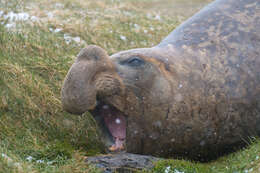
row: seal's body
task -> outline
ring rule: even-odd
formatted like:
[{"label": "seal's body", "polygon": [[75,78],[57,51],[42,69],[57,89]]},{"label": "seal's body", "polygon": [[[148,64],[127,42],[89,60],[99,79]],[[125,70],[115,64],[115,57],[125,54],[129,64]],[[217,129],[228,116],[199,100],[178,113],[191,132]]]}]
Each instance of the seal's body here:
[{"label": "seal's body", "polygon": [[216,0],[176,29],[160,43],[156,47],[129,50],[117,53],[109,57],[103,49],[95,46],[89,46],[81,51],[66,78],[62,90],[62,100],[64,109],[73,113],[82,113],[90,109],[96,117],[103,115],[96,119],[115,119],[114,125],[106,121],[102,126],[107,126],[110,132],[110,137],[118,144],[112,145],[112,150],[122,149],[122,141],[124,141],[128,152],[166,157],[182,156],[192,159],[211,159],[231,150],[236,146],[240,146],[251,137],[260,134],[260,2],[256,0]]}]

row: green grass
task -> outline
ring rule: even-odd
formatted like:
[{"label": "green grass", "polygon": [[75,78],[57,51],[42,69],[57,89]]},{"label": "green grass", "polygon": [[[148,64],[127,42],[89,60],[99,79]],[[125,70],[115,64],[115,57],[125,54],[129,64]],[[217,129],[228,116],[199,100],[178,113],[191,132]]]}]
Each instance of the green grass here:
[{"label": "green grass", "polygon": [[[155,45],[180,23],[178,17],[161,15],[160,21],[156,17],[156,11],[143,8],[147,1],[127,0],[123,1],[115,0],[113,4],[111,0],[96,1],[88,0],[52,0],[48,1],[34,0],[21,1],[17,0],[1,0],[0,5],[0,10],[6,14],[11,11],[17,12],[26,12],[32,16],[38,16],[39,22],[25,22],[17,21],[14,29],[8,29],[4,26],[10,21],[0,16],[0,54],[0,173],[19,172],[47,172],[99,172],[95,167],[85,164],[85,157],[103,152],[95,122],[88,113],[78,116],[68,114],[62,110],[60,99],[60,91],[63,80],[68,70],[80,49],[89,44],[96,44],[107,50],[109,54],[122,50],[139,47],[147,47]],[[260,166],[258,158],[260,151],[260,143],[257,139],[249,148],[221,158],[211,163],[196,163],[179,160],[169,160],[158,162],[152,172],[165,172],[166,167],[171,172],[181,171],[187,172],[244,172],[249,171],[258,173]],[[83,41],[79,43],[71,41],[68,45],[64,39],[64,33],[73,37],[80,37]],[[50,32],[50,29],[62,28],[61,32]],[[48,17],[48,12],[52,12],[53,18]]]},{"label": "green grass", "polygon": [[155,168],[151,171],[158,173],[164,173],[166,168],[169,167],[170,171],[170,172],[174,173],[174,171],[177,172],[176,170],[187,173],[243,173],[256,172],[260,172],[259,166],[259,161],[260,145],[259,140],[255,140],[249,147],[243,149],[243,150],[236,152],[220,158],[218,160],[207,163],[200,163],[190,162],[182,160],[168,160],[157,162]]}]

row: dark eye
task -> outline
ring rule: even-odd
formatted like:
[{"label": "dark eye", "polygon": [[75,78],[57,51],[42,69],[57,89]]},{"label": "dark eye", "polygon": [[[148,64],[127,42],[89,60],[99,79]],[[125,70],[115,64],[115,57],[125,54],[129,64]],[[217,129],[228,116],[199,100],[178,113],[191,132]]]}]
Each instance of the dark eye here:
[{"label": "dark eye", "polygon": [[124,65],[127,65],[135,67],[140,66],[144,64],[144,60],[138,57],[134,57],[130,58],[123,62]]}]

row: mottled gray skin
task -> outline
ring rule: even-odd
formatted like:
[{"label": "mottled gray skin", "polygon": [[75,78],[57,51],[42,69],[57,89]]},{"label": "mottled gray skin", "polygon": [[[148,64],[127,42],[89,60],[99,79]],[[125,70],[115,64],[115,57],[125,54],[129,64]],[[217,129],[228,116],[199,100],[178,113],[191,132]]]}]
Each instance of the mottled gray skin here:
[{"label": "mottled gray skin", "polygon": [[[87,75],[78,77],[70,73],[74,72],[82,74],[84,71],[78,72],[78,66],[85,66],[79,61],[80,55],[68,74],[73,80],[65,79],[62,94],[63,105],[66,110],[73,113],[81,113],[94,108],[96,104],[96,97],[114,106],[127,116],[127,131],[126,148],[127,152],[166,157],[175,157],[179,156],[197,160],[209,160],[230,151],[239,146],[243,145],[249,138],[260,134],[260,0],[217,0],[206,7],[181,25],[155,47],[130,50],[117,53],[110,57],[106,55],[100,60],[95,60],[95,64],[103,62],[109,67],[104,67],[103,72],[108,75],[111,80],[106,85],[108,92],[104,88],[100,89],[100,82],[96,82],[101,75],[96,75],[98,70],[92,71],[89,65]],[[145,63],[141,66],[134,67],[122,63],[132,57],[141,58]],[[105,51],[100,48],[91,46],[80,53],[93,52]],[[84,87],[76,84],[79,78],[83,78]],[[87,100],[80,102],[81,107],[79,111],[77,99]],[[73,92],[79,95],[73,99],[67,99],[73,96]],[[89,78],[90,70],[92,75],[91,80]],[[79,90],[85,93],[78,94]],[[115,91],[112,95],[106,94]]]}]

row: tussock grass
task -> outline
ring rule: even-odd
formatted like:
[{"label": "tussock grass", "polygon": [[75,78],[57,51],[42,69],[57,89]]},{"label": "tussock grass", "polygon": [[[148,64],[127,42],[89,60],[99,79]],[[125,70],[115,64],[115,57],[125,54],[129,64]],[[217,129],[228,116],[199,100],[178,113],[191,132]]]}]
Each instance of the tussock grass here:
[{"label": "tussock grass", "polygon": [[[86,0],[50,0],[46,1],[36,0],[21,1],[17,0],[1,0],[0,9],[5,15],[12,11],[16,13],[25,12],[32,16],[37,17],[38,21],[15,21],[15,27],[7,28],[7,24],[12,21],[0,15],[0,172],[6,173],[11,172],[33,173],[42,172],[100,172],[95,168],[85,163],[85,157],[103,152],[103,147],[100,141],[96,125],[92,117],[87,113],[80,116],[74,116],[63,111],[61,107],[60,96],[61,85],[66,74],[80,49],[89,44],[96,44],[107,50],[109,54],[122,50],[140,47],[149,47],[155,45],[181,22],[178,17],[164,15],[153,9],[144,9],[148,2],[157,4],[157,0],[148,1],[144,0],[140,1],[132,0],[121,1],[117,0],[100,0],[96,1]],[[257,172],[260,167],[258,159],[260,144],[257,140],[249,148],[222,158],[214,162],[205,164],[178,160],[170,160],[159,162],[152,172],[165,172],[165,168],[172,172],[177,171],[190,172]],[[200,0],[195,2],[201,3]]]}]

